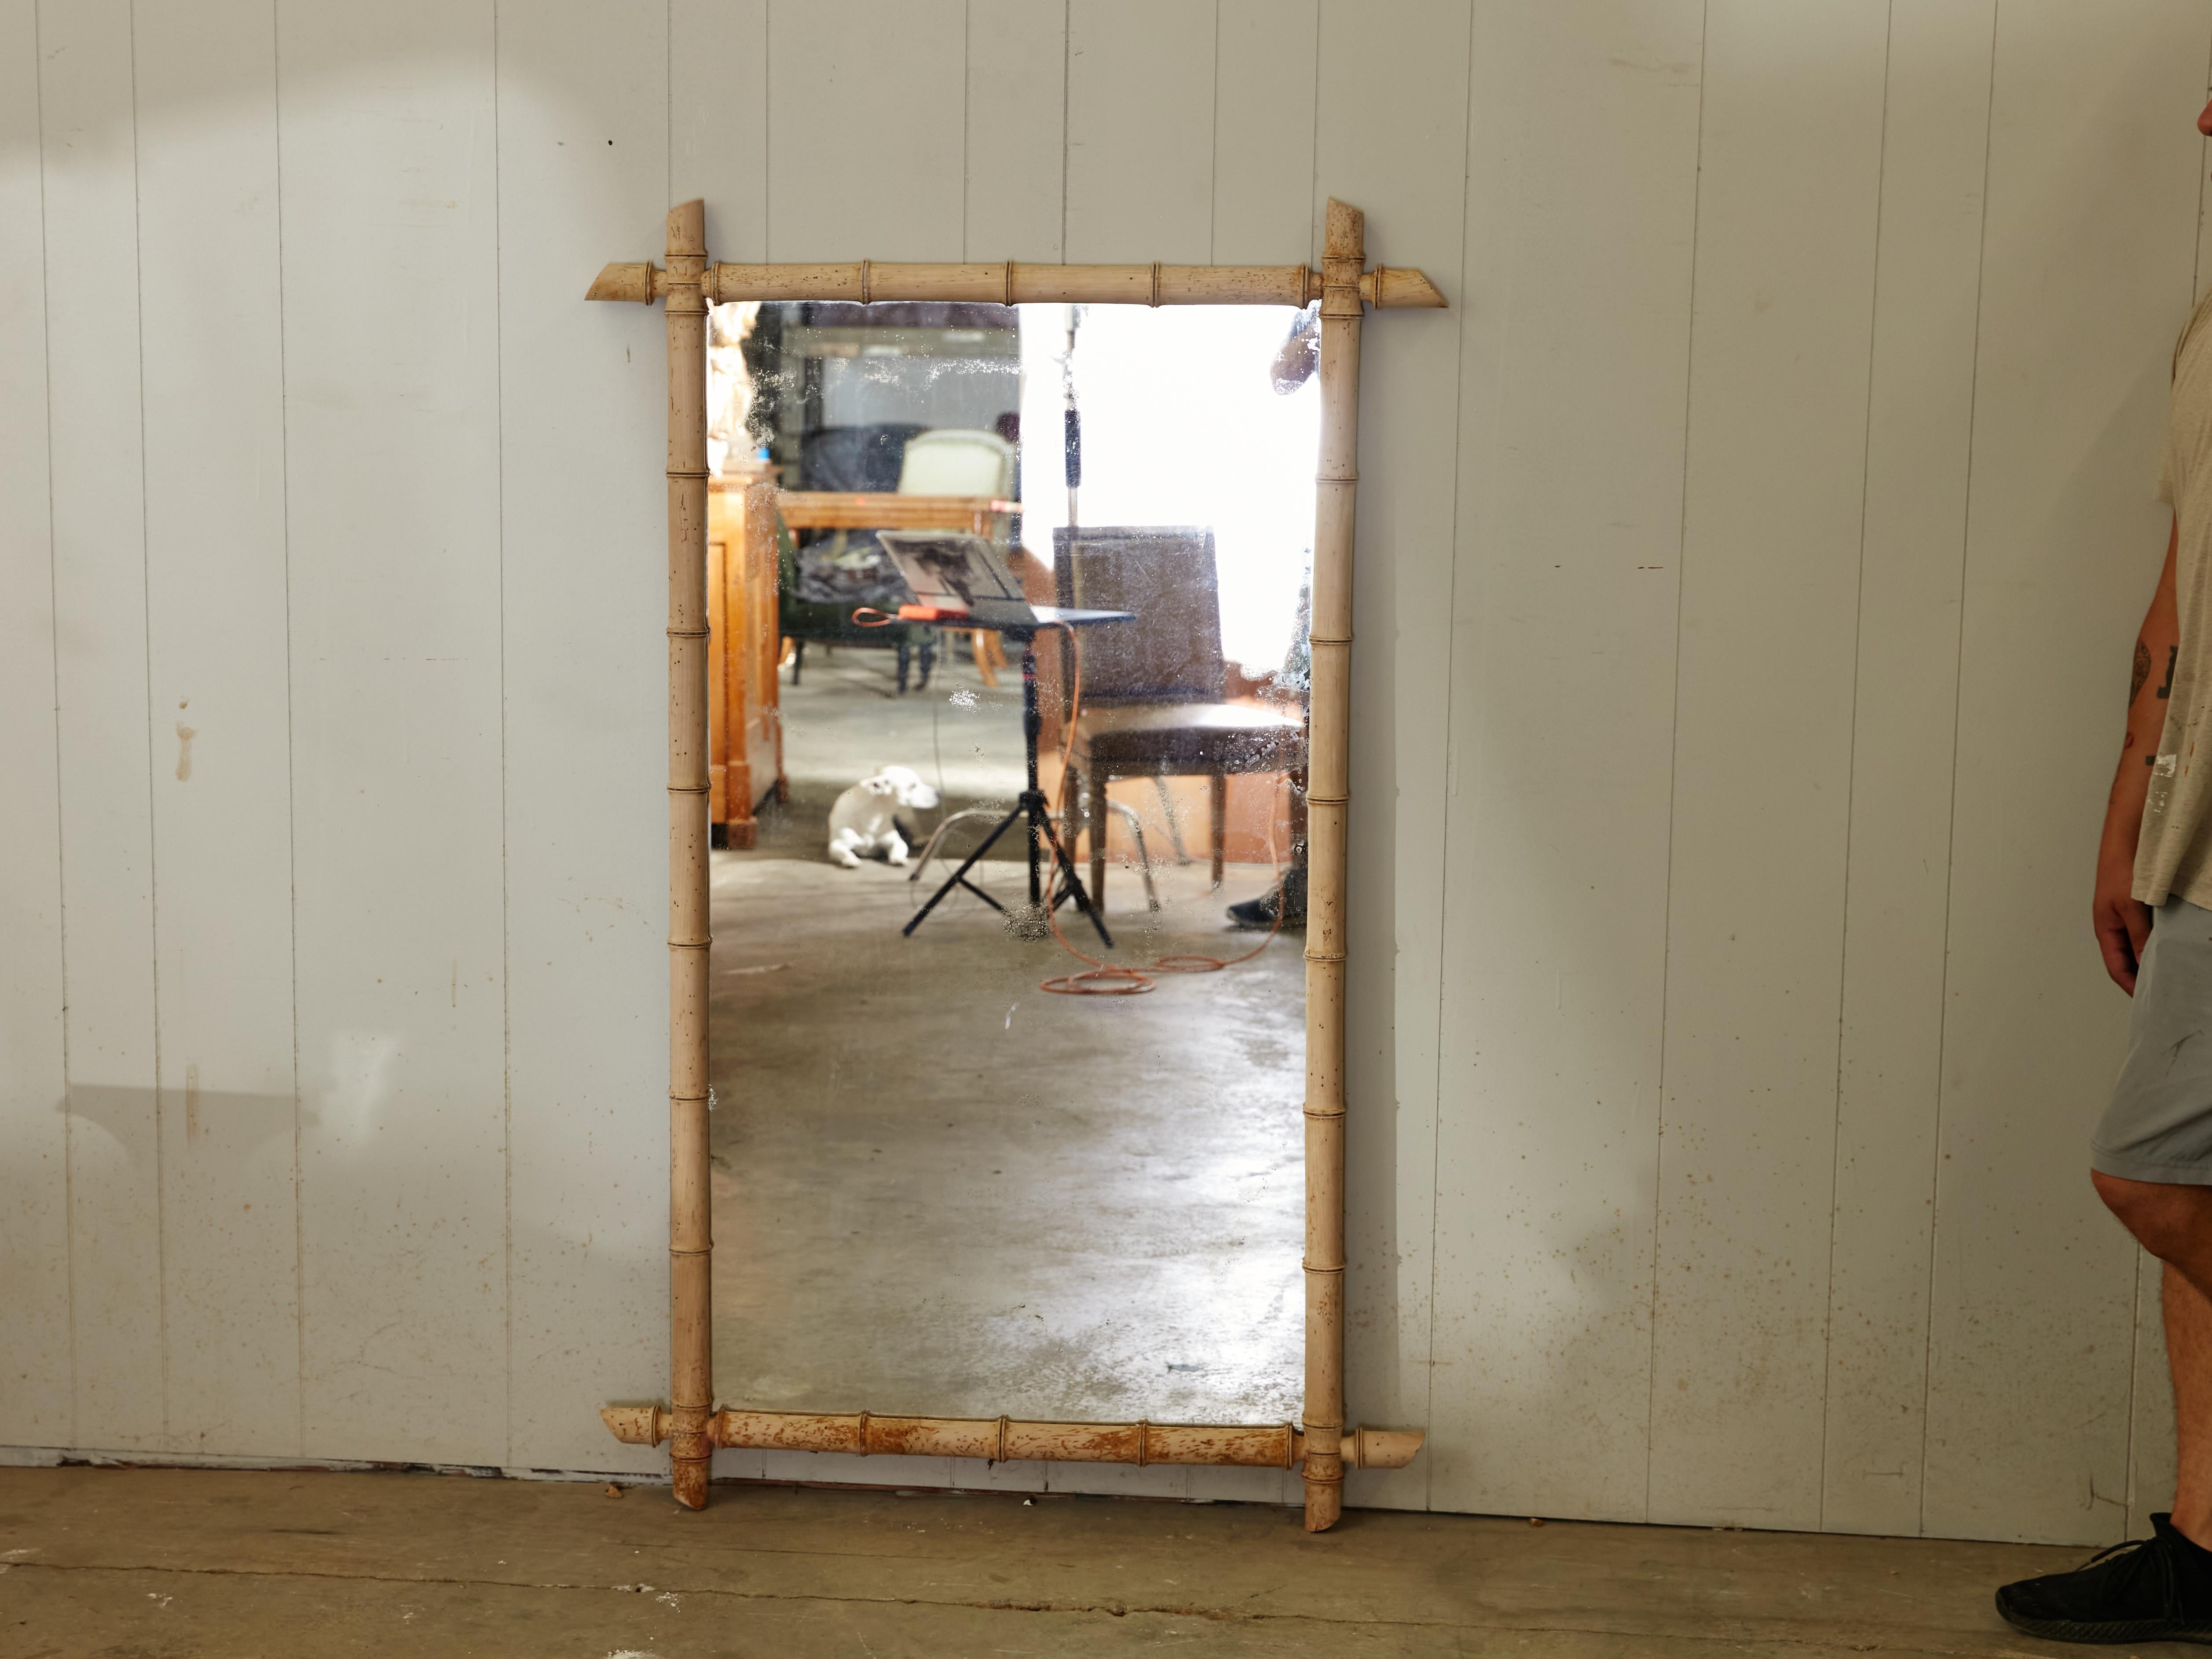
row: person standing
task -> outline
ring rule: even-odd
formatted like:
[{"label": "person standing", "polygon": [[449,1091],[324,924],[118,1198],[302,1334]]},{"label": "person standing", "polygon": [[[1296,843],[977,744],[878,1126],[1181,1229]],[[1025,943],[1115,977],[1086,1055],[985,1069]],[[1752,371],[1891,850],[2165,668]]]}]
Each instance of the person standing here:
[{"label": "person standing", "polygon": [[[1307,848],[1302,837],[1291,849],[1290,859],[1273,887],[1262,895],[1225,908],[1231,927],[1249,931],[1304,928],[1307,915]],[[1305,385],[1318,371],[1320,301],[1316,301],[1297,313],[1271,365],[1270,383],[1277,395],[1289,396]],[[1273,677],[1276,685],[1297,691],[1302,703],[1310,688],[1310,574],[1300,596],[1293,638],[1282,669]],[[1292,778],[1292,787],[1303,791],[1306,776],[1302,768]]]},{"label": "person standing", "polygon": [[[2096,860],[2093,927],[2110,977],[2132,998],[2129,1048],[2113,1096],[2091,1139],[2091,1177],[2099,1196],[2145,1249],[2163,1263],[2161,1304],[2176,1409],[2179,1474],[2171,1512],[2154,1515],[2152,1536],[2114,1547],[2075,1571],[2008,1583],[1996,1592],[1997,1610],[2014,1627],[2044,1638],[2087,1643],[2212,1642],[2212,308],[2210,295],[2197,307],[2175,350],[2160,495],[2173,509],[2166,558],[2135,647],[2125,729]],[[2198,131],[2212,137],[2212,105],[2198,116]]]}]

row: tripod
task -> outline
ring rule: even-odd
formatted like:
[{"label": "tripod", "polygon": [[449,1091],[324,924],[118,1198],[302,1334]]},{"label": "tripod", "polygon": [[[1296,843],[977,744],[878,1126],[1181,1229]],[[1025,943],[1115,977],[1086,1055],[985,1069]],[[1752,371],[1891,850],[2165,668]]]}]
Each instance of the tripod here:
[{"label": "tripod", "polygon": [[[998,631],[1018,639],[1022,647],[1022,674],[1027,785],[1014,805],[903,927],[902,934],[910,937],[935,907],[957,887],[964,888],[1003,914],[1006,908],[967,878],[970,870],[1011,827],[1025,821],[1030,907],[1035,911],[1045,904],[1042,848],[1050,848],[1057,873],[1049,902],[1054,912],[1072,899],[1109,949],[1114,945],[1103,920],[1078,875],[1067,850],[1060,843],[1048,801],[1039,785],[1038,740],[1042,728],[1037,692],[1034,645],[1041,623],[1000,624]],[[1071,622],[1121,620],[1123,612],[1058,612],[1059,618]],[[1049,622],[1056,614],[1041,606],[1038,613]]]}]

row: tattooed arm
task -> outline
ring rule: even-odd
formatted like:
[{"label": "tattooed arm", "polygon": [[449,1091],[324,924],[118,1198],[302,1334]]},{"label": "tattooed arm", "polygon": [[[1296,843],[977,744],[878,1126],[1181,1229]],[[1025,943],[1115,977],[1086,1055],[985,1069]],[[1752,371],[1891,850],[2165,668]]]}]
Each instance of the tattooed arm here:
[{"label": "tattooed arm", "polygon": [[2115,982],[2132,996],[2140,955],[2150,933],[2150,910],[2131,896],[2133,871],[2147,795],[2164,723],[2179,637],[2175,571],[2178,526],[2171,536],[2164,567],[2136,641],[2122,753],[2112,789],[2098,855],[2094,902],[2094,924],[2106,969]]}]

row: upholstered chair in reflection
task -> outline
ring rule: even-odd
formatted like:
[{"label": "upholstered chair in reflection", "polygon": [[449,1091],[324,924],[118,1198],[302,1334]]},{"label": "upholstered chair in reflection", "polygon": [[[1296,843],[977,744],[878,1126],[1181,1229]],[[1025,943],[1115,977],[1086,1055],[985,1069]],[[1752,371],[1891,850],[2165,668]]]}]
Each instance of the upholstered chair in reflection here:
[{"label": "upholstered chair in reflection", "polygon": [[1105,875],[1109,787],[1117,776],[1204,776],[1209,781],[1211,879],[1220,885],[1225,858],[1227,779],[1237,775],[1304,772],[1306,744],[1304,720],[1273,708],[1226,699],[1227,667],[1222,650],[1218,574],[1212,532],[1200,527],[1119,526],[1054,530],[1054,599],[1062,605],[1128,611],[1134,621],[1088,630],[1082,641],[1081,696],[1070,762],[1083,787],[1066,791],[1066,836],[1072,848],[1078,828],[1089,830],[1091,894],[1102,903]]}]

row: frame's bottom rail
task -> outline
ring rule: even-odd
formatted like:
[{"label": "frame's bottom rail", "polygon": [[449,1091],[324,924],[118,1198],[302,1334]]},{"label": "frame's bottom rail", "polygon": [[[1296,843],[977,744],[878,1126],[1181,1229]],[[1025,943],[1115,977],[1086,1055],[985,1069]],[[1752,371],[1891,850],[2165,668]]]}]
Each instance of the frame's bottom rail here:
[{"label": "frame's bottom rail", "polygon": [[[859,1455],[892,1455],[1158,1465],[1296,1468],[1304,1460],[1304,1434],[1294,1425],[1246,1425],[1064,1423],[898,1416],[764,1412],[724,1408],[709,1418],[708,1437],[718,1447],[832,1452]],[[1395,1468],[1408,1466],[1425,1441],[1425,1431],[1361,1428],[1344,1432],[1341,1455],[1346,1468]],[[600,1416],[617,1439],[629,1444],[658,1445],[669,1437],[673,1419],[665,1407],[653,1404],[605,1407]]]}]

